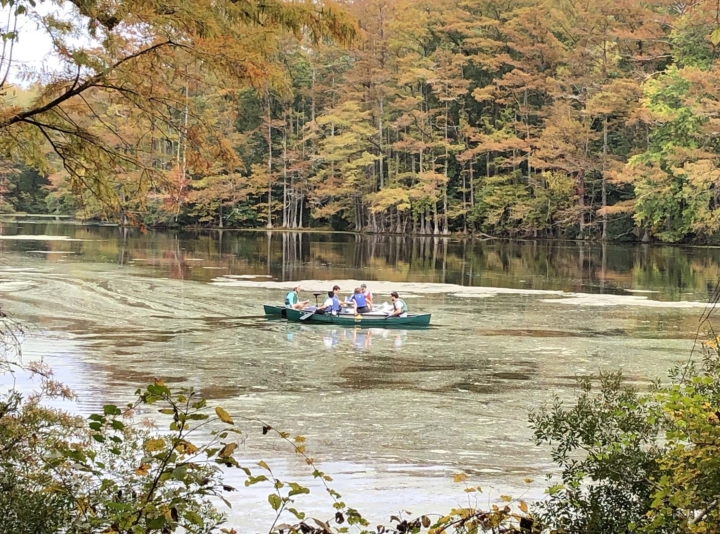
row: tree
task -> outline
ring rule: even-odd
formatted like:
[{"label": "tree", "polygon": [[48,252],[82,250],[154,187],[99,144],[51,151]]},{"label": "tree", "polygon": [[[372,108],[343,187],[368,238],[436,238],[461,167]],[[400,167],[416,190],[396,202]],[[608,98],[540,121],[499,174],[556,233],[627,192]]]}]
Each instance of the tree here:
[{"label": "tree", "polygon": [[[196,109],[186,90],[194,73],[210,72],[218,76],[212,82],[224,87],[257,83],[265,78],[267,58],[274,50],[277,36],[286,30],[315,42],[330,36],[346,43],[353,37],[354,27],[339,9],[310,2],[287,3],[277,0],[258,2],[250,0],[148,2],[131,0],[110,4],[94,1],[63,1],[59,3],[70,15],[62,20],[55,15],[44,15],[31,0],[4,0],[1,5],[8,8],[12,27],[21,17],[37,21],[53,39],[54,52],[62,64],[32,103],[19,105],[4,98],[0,105],[0,152],[48,173],[57,158],[67,174],[74,190],[90,192],[112,211],[128,214],[128,205],[116,178],[120,174],[132,175],[135,200],[145,197],[152,190],[170,190],[172,186],[162,169],[155,168],[146,160],[153,144],[138,144],[105,118],[90,101],[98,101],[132,110],[146,127],[176,132],[181,139],[184,160],[189,147],[213,161],[220,160],[227,154],[221,138],[199,120],[194,130],[187,127],[187,116],[195,116]],[[4,53],[0,61],[0,70],[5,73],[0,89],[6,84],[12,65],[12,50],[19,36],[15,30],[4,33]],[[80,32],[89,42],[85,47],[72,38]]]}]

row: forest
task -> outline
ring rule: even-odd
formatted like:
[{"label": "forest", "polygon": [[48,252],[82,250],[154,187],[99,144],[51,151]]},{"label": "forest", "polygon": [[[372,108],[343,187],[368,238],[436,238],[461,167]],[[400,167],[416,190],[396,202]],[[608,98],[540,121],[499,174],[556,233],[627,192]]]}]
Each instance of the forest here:
[{"label": "forest", "polygon": [[[269,3],[280,11],[250,14],[270,22],[227,33],[226,14],[206,14],[208,2],[175,2],[195,17],[191,43],[154,44],[133,21],[132,5],[115,22],[100,2],[73,2],[66,19],[34,13],[52,35],[63,68],[53,74],[25,71],[15,87],[8,82],[13,20],[34,14],[23,2],[4,0],[12,8],[3,35],[3,94],[0,106],[0,148],[6,161],[0,179],[0,211],[69,214],[85,219],[151,226],[194,226],[340,230],[443,235],[458,232],[517,238],[617,239],[712,243],[720,239],[720,4],[714,0],[585,0],[353,0],[322,7],[324,15],[308,26],[299,3]],[[71,37],[78,29],[96,39],[83,49]],[[170,15],[152,12],[153,36]]]}]

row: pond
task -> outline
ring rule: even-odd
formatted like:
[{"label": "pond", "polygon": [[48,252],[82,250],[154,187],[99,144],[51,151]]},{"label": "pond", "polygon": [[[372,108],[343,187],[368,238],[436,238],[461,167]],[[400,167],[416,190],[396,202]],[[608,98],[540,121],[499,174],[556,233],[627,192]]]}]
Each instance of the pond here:
[{"label": "pond", "polygon": [[[551,464],[547,451],[534,447],[527,424],[527,413],[556,395],[571,398],[577,375],[620,369],[641,387],[690,355],[701,315],[720,273],[720,249],[547,242],[514,242],[319,233],[250,232],[154,232],[50,222],[4,222],[0,228],[0,297],[3,308],[29,327],[24,350],[26,359],[43,357],[80,396],[73,409],[87,415],[108,402],[128,402],[137,388],[160,376],[173,385],[191,385],[236,415],[261,418],[279,429],[306,436],[308,451],[333,478],[345,501],[369,517],[373,525],[404,509],[417,512],[444,511],[468,498],[451,477],[460,471],[469,474],[471,483],[484,487],[483,499],[494,502],[500,494],[541,498]],[[340,285],[342,296],[365,280],[379,302],[389,301],[389,291],[398,291],[414,312],[432,312],[432,327],[426,330],[354,329],[266,320],[261,304],[280,301],[297,280],[306,296]],[[249,464],[262,458],[292,479],[307,477],[306,467],[283,446],[253,431],[241,443]],[[263,530],[271,513],[263,490],[255,486],[231,495],[233,524]],[[316,488],[298,507],[330,514],[330,501]]]}]

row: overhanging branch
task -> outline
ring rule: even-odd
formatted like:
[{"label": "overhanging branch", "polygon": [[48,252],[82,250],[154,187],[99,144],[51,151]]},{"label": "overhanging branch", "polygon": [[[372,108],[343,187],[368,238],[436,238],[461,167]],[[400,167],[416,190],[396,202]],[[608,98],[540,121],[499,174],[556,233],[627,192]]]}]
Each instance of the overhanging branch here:
[{"label": "overhanging branch", "polygon": [[43,106],[16,114],[5,121],[0,123],[0,129],[2,129],[48,111],[58,106],[69,99],[82,93],[100,82],[109,74],[127,62],[167,46],[182,46],[172,41],[168,40],[143,49],[120,60],[107,69],[89,78],[85,81],[79,84],[75,81],[72,87],[60,95]]}]

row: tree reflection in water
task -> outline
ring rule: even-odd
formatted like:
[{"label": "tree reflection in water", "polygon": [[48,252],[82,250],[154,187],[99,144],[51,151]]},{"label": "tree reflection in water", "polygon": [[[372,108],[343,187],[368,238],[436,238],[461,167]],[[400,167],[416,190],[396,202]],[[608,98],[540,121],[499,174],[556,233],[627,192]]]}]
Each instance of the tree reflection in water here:
[{"label": "tree reflection in water", "polygon": [[656,291],[660,300],[683,300],[687,293],[695,293],[700,300],[706,300],[720,274],[720,248],[608,244],[561,241],[525,241],[479,240],[466,237],[416,237],[393,235],[356,235],[343,233],[220,231],[179,232],[175,231],[148,231],[27,221],[20,225],[2,225],[0,233],[8,235],[46,235],[66,238],[40,241],[8,239],[0,241],[0,252],[46,251],[46,262],[66,261],[60,252],[70,253],[85,262],[112,263],[150,267],[158,277],[208,282],[220,274],[269,277],[280,281],[299,280],[355,280],[400,282],[447,283],[462,285],[616,294],[639,288]]}]

